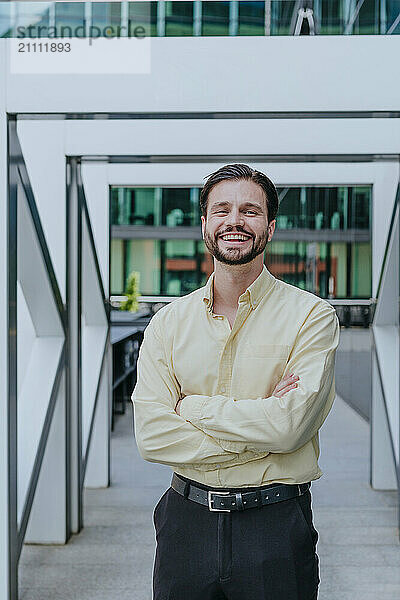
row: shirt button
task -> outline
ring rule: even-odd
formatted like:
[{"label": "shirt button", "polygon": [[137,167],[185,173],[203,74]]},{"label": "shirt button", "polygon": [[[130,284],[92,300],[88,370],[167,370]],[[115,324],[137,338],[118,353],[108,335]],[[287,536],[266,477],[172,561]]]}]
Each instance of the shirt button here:
[{"label": "shirt button", "polygon": [[221,392],[221,393],[225,393],[226,389],[226,388],[227,387],[223,386],[220,388]]}]

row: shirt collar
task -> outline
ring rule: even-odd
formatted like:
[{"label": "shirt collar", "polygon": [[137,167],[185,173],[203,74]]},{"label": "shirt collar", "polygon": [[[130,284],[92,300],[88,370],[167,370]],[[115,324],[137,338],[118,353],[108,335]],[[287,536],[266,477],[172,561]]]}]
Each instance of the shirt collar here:
[{"label": "shirt collar", "polygon": [[[269,271],[264,263],[261,273],[239,298],[239,302],[244,302],[249,301],[253,309],[257,306],[263,297],[275,283],[276,279]],[[203,300],[210,312],[212,311],[213,301],[213,286],[215,273],[213,270],[203,289]]]}]

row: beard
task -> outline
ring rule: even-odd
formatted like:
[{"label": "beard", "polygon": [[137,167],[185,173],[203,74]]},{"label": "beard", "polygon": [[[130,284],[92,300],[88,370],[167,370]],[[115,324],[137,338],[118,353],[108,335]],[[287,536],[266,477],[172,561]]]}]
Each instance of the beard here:
[{"label": "beard", "polygon": [[[211,255],[218,261],[225,264],[234,265],[240,265],[249,263],[265,250],[268,240],[268,230],[265,231],[262,236],[256,237],[252,237],[252,243],[249,249],[242,249],[239,247],[235,247],[227,248],[222,250],[218,244],[218,238],[212,237],[205,229],[204,237],[204,241],[207,248]],[[249,235],[247,232],[236,230],[235,233],[241,233]],[[230,232],[225,231],[222,235]]]}]

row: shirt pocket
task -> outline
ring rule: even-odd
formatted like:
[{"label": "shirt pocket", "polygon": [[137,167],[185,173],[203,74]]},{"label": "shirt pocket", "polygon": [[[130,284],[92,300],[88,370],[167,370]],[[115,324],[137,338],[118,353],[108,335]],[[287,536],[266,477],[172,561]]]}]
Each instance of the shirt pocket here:
[{"label": "shirt pocket", "polygon": [[246,342],[238,351],[239,356],[246,358],[262,358],[266,359],[269,358],[278,360],[282,360],[286,361],[289,355],[290,349],[289,345],[283,344],[262,344],[256,343]]}]

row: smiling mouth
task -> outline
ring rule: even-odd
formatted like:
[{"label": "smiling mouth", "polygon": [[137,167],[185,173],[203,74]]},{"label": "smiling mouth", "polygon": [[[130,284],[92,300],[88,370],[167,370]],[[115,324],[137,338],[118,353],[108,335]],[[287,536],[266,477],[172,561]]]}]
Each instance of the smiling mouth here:
[{"label": "smiling mouth", "polygon": [[251,237],[246,235],[240,234],[224,234],[221,236],[219,236],[221,240],[227,243],[236,245],[240,245],[246,243],[249,239],[250,241]]}]

